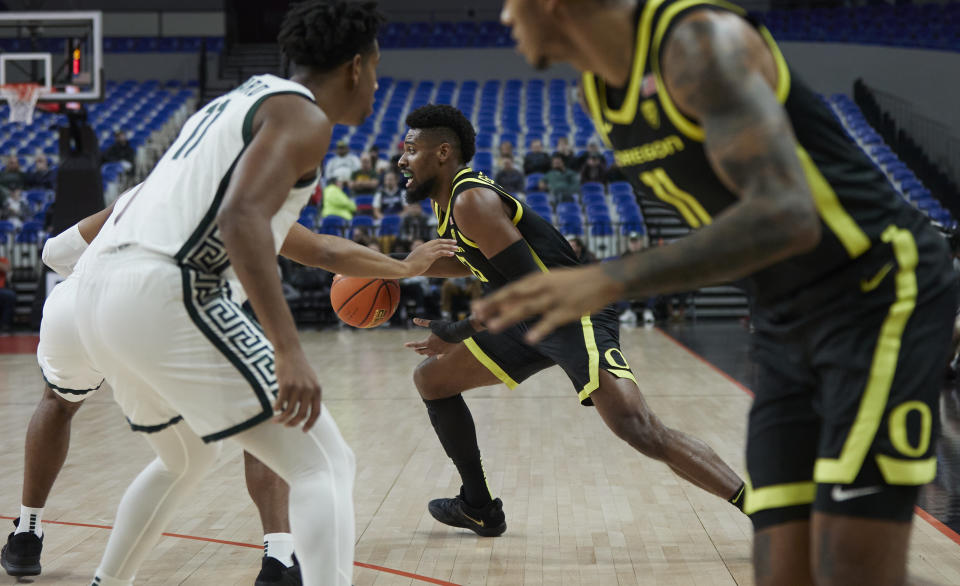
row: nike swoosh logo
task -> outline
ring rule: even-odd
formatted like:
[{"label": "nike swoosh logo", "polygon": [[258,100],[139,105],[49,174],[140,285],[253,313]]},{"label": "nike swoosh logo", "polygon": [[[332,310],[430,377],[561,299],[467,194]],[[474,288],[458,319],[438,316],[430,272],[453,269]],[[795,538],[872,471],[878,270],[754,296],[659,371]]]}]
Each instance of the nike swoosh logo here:
[{"label": "nike swoosh logo", "polygon": [[869,279],[862,279],[860,284],[862,292],[869,292],[877,288],[890,271],[894,268],[894,264],[892,262],[888,262],[875,276]]},{"label": "nike swoosh logo", "polygon": [[842,502],[853,499],[878,493],[882,491],[882,487],[877,486],[858,488],[845,489],[839,485],[835,485],[831,492],[831,498],[837,502]]},{"label": "nike swoosh logo", "polygon": [[485,525],[484,521],[479,520],[475,519],[464,513],[463,512],[464,517],[465,517],[474,523],[480,526],[480,527],[484,527]]}]

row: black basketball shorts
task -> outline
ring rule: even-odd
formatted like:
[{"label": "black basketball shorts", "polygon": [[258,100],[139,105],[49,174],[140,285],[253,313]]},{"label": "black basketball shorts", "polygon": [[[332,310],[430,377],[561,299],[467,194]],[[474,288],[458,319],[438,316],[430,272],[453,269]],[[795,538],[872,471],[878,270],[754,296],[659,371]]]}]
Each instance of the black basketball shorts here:
[{"label": "black basketball shorts", "polygon": [[530,376],[553,365],[559,365],[566,373],[578,394],[581,404],[587,406],[592,405],[591,393],[599,387],[599,370],[603,369],[618,377],[636,381],[627,361],[619,346],[619,322],[617,313],[612,307],[608,307],[596,314],[582,317],[580,321],[562,326],[535,346],[528,345],[523,338],[528,329],[527,323],[520,323],[496,335],[484,330],[464,342],[473,355],[489,370],[511,389]]},{"label": "black basketball shorts", "polygon": [[759,382],[749,419],[747,450],[748,476],[745,509],[758,529],[810,516],[811,511],[906,522],[911,518],[920,486],[933,480],[936,470],[935,444],[939,426],[939,394],[949,352],[957,298],[957,283],[950,268],[945,248],[924,230],[916,235],[906,230],[890,229],[884,240],[842,275],[800,294],[782,307],[757,309],[753,354],[759,366]]}]

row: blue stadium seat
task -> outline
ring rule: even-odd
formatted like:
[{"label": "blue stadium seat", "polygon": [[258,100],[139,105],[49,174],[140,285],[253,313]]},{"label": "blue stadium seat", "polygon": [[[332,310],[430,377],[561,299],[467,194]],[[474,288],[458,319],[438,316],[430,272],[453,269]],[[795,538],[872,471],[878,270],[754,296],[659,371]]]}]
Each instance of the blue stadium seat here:
[{"label": "blue stadium seat", "polygon": [[23,224],[15,240],[18,243],[27,243],[34,244],[39,243],[39,235],[43,225],[41,222],[35,221],[28,221]]},{"label": "blue stadium seat", "polygon": [[399,233],[402,220],[401,216],[397,215],[386,215],[381,219],[378,234],[380,236],[397,236]]},{"label": "blue stadium seat", "polygon": [[604,187],[602,183],[594,182],[586,182],[581,185],[581,193],[585,196],[589,194],[598,194],[602,196],[604,193]]},{"label": "blue stadium seat", "polygon": [[532,191],[527,193],[526,198],[526,203],[532,207],[538,205],[549,205],[549,197],[547,193],[543,192],[536,191]]},{"label": "blue stadium seat", "polygon": [[363,228],[372,229],[374,225],[374,219],[370,216],[357,215],[353,217],[350,226],[348,237],[352,239],[354,237],[355,231],[359,228]]},{"label": "blue stadium seat", "polygon": [[319,233],[339,236],[343,236],[347,224],[347,220],[339,216],[332,215],[322,218]]},{"label": "blue stadium seat", "polygon": [[525,183],[526,191],[530,192],[535,191],[539,188],[539,182],[543,177],[543,173],[532,173],[527,175],[525,179]]}]

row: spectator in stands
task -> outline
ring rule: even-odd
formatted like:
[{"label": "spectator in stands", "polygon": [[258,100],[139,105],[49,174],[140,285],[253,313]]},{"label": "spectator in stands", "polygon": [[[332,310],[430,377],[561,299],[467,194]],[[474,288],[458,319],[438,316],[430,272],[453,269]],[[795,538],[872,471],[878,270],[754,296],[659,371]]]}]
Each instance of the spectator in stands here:
[{"label": "spectator in stands", "polygon": [[427,237],[429,223],[429,219],[425,214],[421,203],[408,203],[404,208],[402,215],[401,233],[406,237],[412,240],[421,239]]},{"label": "spectator in stands", "polygon": [[587,163],[590,156],[597,156],[603,159],[603,154],[600,149],[600,143],[596,138],[592,138],[588,141],[587,150],[581,153],[577,156],[576,169],[582,169]]},{"label": "spectator in stands", "polygon": [[324,178],[330,182],[350,181],[354,172],[360,169],[361,165],[359,158],[349,151],[348,143],[344,140],[339,140],[336,146],[336,155],[331,158],[326,164],[324,171]]},{"label": "spectator in stands", "polygon": [[384,175],[383,186],[374,197],[373,204],[374,218],[379,219],[386,215],[399,215],[403,213],[405,206],[405,190],[399,187],[397,171],[389,170]]},{"label": "spectator in stands", "polygon": [[0,257],[0,332],[10,332],[12,328],[14,313],[16,302],[16,293],[8,286],[9,277],[12,271],[10,261],[5,257]]},{"label": "spectator in stands", "polygon": [[580,180],[581,184],[591,182],[605,183],[606,174],[605,161],[601,155],[589,155],[585,164],[580,171]]},{"label": "spectator in stands", "polygon": [[365,153],[360,158],[360,168],[353,172],[350,183],[351,195],[355,196],[362,195],[374,195],[379,187],[379,178],[374,168],[373,161],[369,154]]},{"label": "spectator in stands", "polygon": [[619,167],[614,163],[607,169],[606,176],[606,182],[609,183],[624,181],[628,181],[627,177]]},{"label": "spectator in stands", "polygon": [[494,180],[510,193],[516,195],[522,194],[525,190],[525,178],[522,172],[515,167],[513,158],[502,158],[500,161],[501,167]]},{"label": "spectator in stands", "polygon": [[555,202],[573,201],[576,193],[578,192],[580,183],[578,174],[574,170],[567,169],[561,156],[557,155],[552,158],[551,164],[552,168],[546,173],[541,181],[542,188],[551,194]]},{"label": "spectator in stands", "polygon": [[[654,310],[659,299],[655,296],[646,299],[631,300],[618,302],[617,307],[621,314],[619,319],[623,324],[636,325],[638,318],[638,313],[642,314],[643,326],[652,328],[655,323],[655,315]],[[647,247],[648,243],[645,236],[637,232],[630,232],[628,237],[627,250],[622,256],[642,253]]]},{"label": "spectator in stands", "polygon": [[332,181],[323,189],[322,208],[321,217],[326,217],[332,215],[340,216],[349,221],[352,220],[353,215],[356,210],[356,204],[345,192],[343,188],[345,183]]},{"label": "spectator in stands", "polygon": [[38,154],[35,159],[34,166],[34,170],[26,175],[25,180],[25,186],[28,188],[45,189],[51,190],[55,188],[56,171],[50,168],[47,156],[43,154]]},{"label": "spectator in stands", "polygon": [[556,150],[552,155],[552,157],[560,156],[564,161],[566,167],[575,171],[579,171],[580,169],[577,165],[577,160],[567,137],[560,136],[557,140]]},{"label": "spectator in stands", "polygon": [[390,162],[384,158],[380,158],[380,151],[378,146],[373,145],[369,148],[368,152],[378,177],[381,182],[383,181],[384,175],[390,168]]},{"label": "spectator in stands", "polygon": [[[442,319],[455,321],[462,319],[459,313],[468,314],[470,302],[482,296],[483,290],[480,281],[471,276],[446,279],[443,283],[441,289],[441,313]],[[454,315],[454,309],[457,309],[457,315]]]},{"label": "spectator in stands", "polygon": [[390,158],[390,169],[395,171],[398,170],[398,163],[404,152],[404,144],[402,141],[397,143],[394,153]]},{"label": "spectator in stands", "polygon": [[581,264],[597,263],[597,258],[589,251],[582,240],[578,237],[570,237],[568,241]]},{"label": "spectator in stands", "polygon": [[28,206],[24,199],[22,190],[18,188],[13,190],[9,193],[4,205],[8,216],[24,219],[24,216],[28,210]]},{"label": "spectator in stands", "polygon": [[14,155],[7,158],[5,162],[5,166],[2,172],[0,172],[0,200],[6,199],[14,189],[19,189],[23,187],[25,183],[25,175],[20,167],[18,157]]},{"label": "spectator in stands", "polygon": [[547,153],[543,152],[543,148],[542,141],[536,139],[531,142],[530,147],[524,158],[523,169],[524,173],[528,175],[534,173],[545,173],[550,170],[550,157]]},{"label": "spectator in stands", "polygon": [[515,155],[513,142],[507,141],[503,141],[499,144],[498,151],[498,155],[495,161],[495,168],[498,172],[503,169],[505,160],[511,160],[514,168],[519,170],[522,165],[522,161]]},{"label": "spectator in stands", "polygon": [[126,133],[121,130],[117,130],[114,135],[114,142],[103,153],[102,158],[104,163],[119,162],[123,164],[124,171],[129,172],[133,167],[135,159],[135,151],[128,141]]}]

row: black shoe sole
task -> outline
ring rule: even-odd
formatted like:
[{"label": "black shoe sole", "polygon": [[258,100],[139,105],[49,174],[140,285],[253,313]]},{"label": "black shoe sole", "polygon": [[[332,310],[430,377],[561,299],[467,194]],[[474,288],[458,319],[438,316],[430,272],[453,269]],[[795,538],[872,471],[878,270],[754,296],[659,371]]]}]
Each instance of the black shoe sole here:
[{"label": "black shoe sole", "polygon": [[41,574],[41,566],[39,562],[32,565],[20,565],[11,563],[4,557],[0,560],[0,564],[8,575],[15,577],[36,576]]},{"label": "black shoe sole", "polygon": [[502,535],[506,530],[507,526],[505,521],[499,525],[493,527],[479,526],[475,524],[467,524],[451,523],[442,519],[434,512],[433,507],[427,507],[432,517],[439,522],[448,526],[467,529],[472,531],[478,535],[484,537],[496,537]]}]

